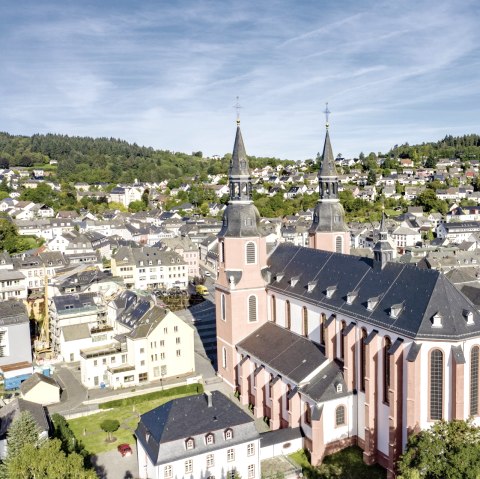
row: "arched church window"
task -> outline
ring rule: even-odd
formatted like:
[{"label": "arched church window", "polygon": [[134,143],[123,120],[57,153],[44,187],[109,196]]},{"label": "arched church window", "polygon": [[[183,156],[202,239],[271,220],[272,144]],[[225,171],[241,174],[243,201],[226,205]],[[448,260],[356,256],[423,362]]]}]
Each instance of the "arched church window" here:
[{"label": "arched church window", "polygon": [[470,358],[470,416],[478,416],[479,414],[478,402],[479,396],[479,346],[474,346],[471,351]]},{"label": "arched church window", "polygon": [[321,345],[325,345],[325,331],[326,315],[325,313],[321,313],[320,320],[320,343]]},{"label": "arched church window", "polygon": [[291,306],[289,301],[287,300],[285,304],[285,306],[286,312],[285,310],[286,317],[286,321],[285,323],[286,329],[291,330]]},{"label": "arched church window", "polygon": [[430,420],[440,420],[443,416],[443,389],[444,377],[443,352],[439,349],[434,349],[430,354],[430,404]]},{"label": "arched church window", "polygon": [[271,309],[272,307],[271,314],[272,322],[275,323],[276,323],[276,300],[275,296],[272,296],[271,301]]},{"label": "arched church window", "polygon": [[255,243],[249,241],[246,245],[246,263],[249,264],[255,264],[256,262],[256,247]]},{"label": "arched church window", "polygon": [[340,426],[345,425],[346,420],[345,415],[346,417],[345,410],[345,405],[341,405],[336,408],[335,415],[335,424],[337,427]]},{"label": "arched church window", "polygon": [[390,338],[387,335],[384,340],[383,355],[383,391],[384,397],[383,399],[384,403],[389,404],[389,399],[390,377],[390,357],[388,353],[392,343]]},{"label": "arched church window", "polygon": [[306,306],[303,306],[302,310],[303,328],[303,336],[308,337],[308,310]]},{"label": "arched church window", "polygon": [[225,295],[223,292],[221,295],[221,318],[224,322],[226,319],[226,300]]},{"label": "arched church window", "polygon": [[341,321],[340,338],[340,359],[344,360],[345,352],[345,339],[344,332],[346,328],[346,323],[345,321]]},{"label": "arched church window", "polygon": [[367,333],[366,329],[362,328],[360,343],[360,389],[363,393],[365,390],[366,368],[366,346],[365,341],[367,337]]},{"label": "arched church window", "polygon": [[336,252],[341,253],[343,252],[343,240],[341,236],[337,236],[336,239]]},{"label": "arched church window", "polygon": [[306,424],[310,425],[311,423],[312,416],[311,412],[311,408],[310,404],[306,402],[305,405],[304,416],[304,420]]},{"label": "arched church window", "polygon": [[248,320],[249,322],[253,322],[257,321],[257,298],[255,295],[251,295],[248,299]]}]

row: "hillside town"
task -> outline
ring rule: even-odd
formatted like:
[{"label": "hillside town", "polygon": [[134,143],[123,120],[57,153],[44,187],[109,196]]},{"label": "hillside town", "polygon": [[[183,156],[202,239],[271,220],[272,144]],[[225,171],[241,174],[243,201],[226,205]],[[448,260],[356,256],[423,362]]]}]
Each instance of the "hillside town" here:
[{"label": "hillside town", "polygon": [[[100,414],[102,402],[199,384],[205,393],[176,398],[138,416],[127,444],[118,445],[118,452],[129,451],[133,477],[300,478],[301,466],[288,455],[306,449],[314,467],[331,453],[355,444],[362,448],[365,464],[379,463],[392,478],[405,441],[399,438],[389,449],[373,415],[362,415],[378,394],[365,386],[368,351],[354,339],[357,329],[367,344],[374,345],[395,360],[402,349],[411,364],[428,352],[428,338],[412,323],[431,313],[411,305],[409,325],[391,326],[383,317],[346,310],[364,297],[367,311],[381,311],[377,304],[396,299],[387,309],[390,318],[401,319],[410,300],[408,291],[423,274],[427,298],[443,289],[452,302],[433,312],[432,328],[446,328],[459,365],[467,356],[455,343],[461,336],[475,339],[480,303],[478,251],[480,243],[480,192],[476,190],[479,161],[464,163],[457,159],[440,159],[434,169],[414,165],[411,159],[398,159],[399,170],[375,177],[355,168],[356,161],[333,156],[328,127],[320,163],[270,166],[250,170],[239,123],[227,175],[211,175],[202,186],[217,200],[201,205],[183,201],[197,179],[185,178],[178,188],[169,188],[168,182],[107,185],[73,184],[78,203],[87,198],[112,206],[101,213],[85,208],[60,210],[22,198],[25,191],[47,185],[54,192],[63,188],[39,167],[0,170],[0,180],[7,194],[0,202],[2,220],[17,238],[32,238],[38,246],[19,252],[0,252],[0,370],[5,393],[0,418],[30,411],[43,435],[51,434],[49,414],[62,413],[67,419]],[[260,217],[252,199],[280,195],[284,202],[307,195],[315,199],[314,206],[283,217]],[[356,218],[347,223],[340,199],[346,190],[353,199],[382,203],[381,220]],[[456,385],[469,392],[469,400],[461,398],[452,415],[437,409],[452,398],[448,389],[440,395],[440,406],[428,413],[431,419],[463,418],[475,412],[475,386]],[[395,382],[400,370],[384,354],[383,374],[389,371],[380,409],[397,408],[405,399]],[[398,419],[391,427],[404,431],[427,425],[426,412],[407,412],[410,424]],[[419,206],[417,201],[427,190],[446,208]],[[384,292],[362,284],[371,265]],[[471,332],[460,334],[449,322],[459,314]],[[0,456],[7,456],[8,426],[2,421]],[[309,267],[334,262],[325,278]],[[335,302],[339,289],[346,299],[343,307]],[[456,185],[437,190],[428,187],[438,183]],[[128,207],[142,201],[145,207],[135,212]],[[388,274],[404,275],[402,286]],[[362,416],[362,426],[346,420]],[[349,285],[348,272],[360,282]],[[303,295],[312,295],[302,307]],[[121,477],[117,471],[107,477]]]}]

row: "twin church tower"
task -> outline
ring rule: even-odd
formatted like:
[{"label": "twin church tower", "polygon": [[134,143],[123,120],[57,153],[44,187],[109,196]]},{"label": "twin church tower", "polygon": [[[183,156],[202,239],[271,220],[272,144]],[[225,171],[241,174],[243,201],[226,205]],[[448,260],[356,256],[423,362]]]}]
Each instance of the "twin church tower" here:
[{"label": "twin church tower", "polygon": [[[216,309],[218,374],[232,387],[236,388],[235,369],[239,363],[235,346],[267,321],[268,313],[267,295],[265,289],[268,282],[267,250],[266,239],[260,223],[260,215],[252,199],[252,185],[247,156],[240,127],[240,122],[237,118],[236,136],[229,171],[229,182],[230,200],[224,213],[222,228],[218,236],[219,242],[219,268],[216,286]],[[350,234],[345,221],[345,214],[338,195],[338,180],[327,121],[325,140],[322,159],[318,174],[319,188],[319,198],[314,210],[312,224],[309,230],[309,246],[314,249],[349,254],[350,250]]]}]

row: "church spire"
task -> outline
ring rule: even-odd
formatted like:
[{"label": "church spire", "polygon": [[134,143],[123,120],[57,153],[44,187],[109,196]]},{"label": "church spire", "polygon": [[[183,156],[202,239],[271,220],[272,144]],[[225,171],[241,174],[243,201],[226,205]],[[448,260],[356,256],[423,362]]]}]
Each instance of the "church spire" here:
[{"label": "church spire", "polygon": [[388,232],[386,224],[386,216],[384,211],[382,211],[382,216],[381,221],[379,227],[379,238],[375,245],[373,249],[374,257],[374,267],[377,268],[383,269],[389,261],[392,261],[395,257],[395,250],[390,243],[388,239]]}]

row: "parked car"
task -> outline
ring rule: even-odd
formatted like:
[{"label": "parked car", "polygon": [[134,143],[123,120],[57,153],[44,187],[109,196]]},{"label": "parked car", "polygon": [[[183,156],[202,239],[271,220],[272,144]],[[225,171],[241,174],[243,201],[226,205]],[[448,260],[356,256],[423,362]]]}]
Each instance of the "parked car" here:
[{"label": "parked car", "polygon": [[120,444],[117,448],[122,457],[129,456],[133,455],[132,454],[132,450],[130,445],[125,443],[126,444]]}]

